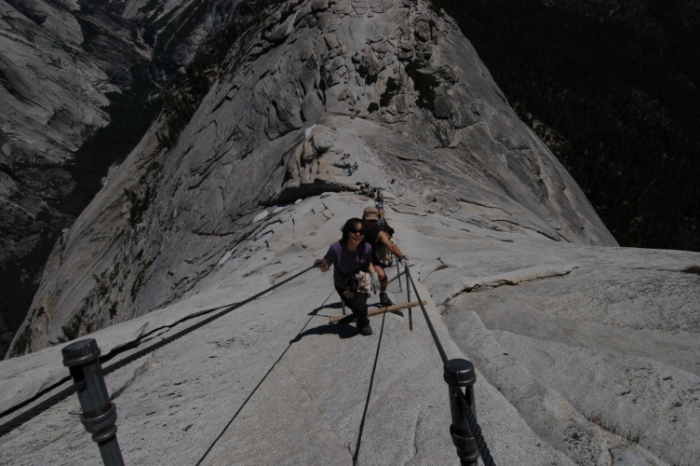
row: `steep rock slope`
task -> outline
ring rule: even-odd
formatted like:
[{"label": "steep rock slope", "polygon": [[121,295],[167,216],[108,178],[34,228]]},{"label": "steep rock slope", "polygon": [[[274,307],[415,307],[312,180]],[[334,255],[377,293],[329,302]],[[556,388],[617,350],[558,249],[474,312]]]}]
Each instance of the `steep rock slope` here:
[{"label": "steep rock slope", "polygon": [[[40,279],[41,271],[51,249],[62,229],[70,226],[101,186],[101,179],[108,176],[108,167],[126,157],[150,124],[156,104],[157,86],[163,85],[179,67],[188,64],[201,48],[210,48],[210,41],[226,42],[220,37],[250,22],[271,1],[248,2],[158,2],[59,2],[3,0],[0,4],[0,233],[0,330],[6,324],[14,332],[25,316]],[[4,354],[8,341],[3,330],[0,334],[0,354]]]},{"label": "steep rock slope", "polygon": [[[412,275],[448,356],[472,359],[479,371],[476,391],[479,422],[496,464],[641,466],[692,465],[698,461],[700,367],[698,275],[681,272],[700,261],[700,254],[584,246],[481,227],[429,210],[400,204],[387,208],[387,218],[397,230],[398,245],[411,255]],[[459,463],[449,437],[450,417],[440,358],[420,310],[412,310],[413,331],[409,330],[409,314],[372,317],[374,336],[362,337],[351,324],[329,324],[328,317],[342,314],[330,275],[311,270],[287,284],[109,375],[106,382],[118,408],[119,441],[127,464],[227,464],[352,464],[356,452],[359,464],[426,465]],[[323,193],[268,215],[197,287],[197,293],[165,308],[91,334],[106,354],[141,342],[107,364],[180,331],[228,305],[249,297],[305,269],[337,238],[340,225],[373,201],[356,193]],[[92,463],[100,460],[98,451],[79,421],[77,399],[73,396],[0,440],[0,464]],[[67,375],[59,353],[64,344],[0,363],[0,412]],[[401,291],[391,268],[389,290],[396,302],[405,302],[405,288]],[[358,445],[361,424],[365,429]]]},{"label": "steep rock slope", "polygon": [[[699,275],[687,272],[700,263],[699,254],[618,248],[574,183],[543,144],[516,118],[471,47],[448,18],[438,16],[423,1],[312,1],[283,5],[236,41],[213,87],[171,151],[161,144],[167,114],[150,131],[55,248],[30,315],[13,347],[19,357],[0,362],[0,411],[15,405],[64,377],[59,342],[92,332],[105,355],[129,348],[116,359],[172,335],[227,305],[243,300],[310,266],[338,238],[340,225],[375,201],[357,190],[358,183],[384,188],[387,217],[412,264],[412,273],[448,356],[470,358],[478,368],[477,405],[480,424],[497,464],[641,466],[690,465],[700,462],[697,438],[700,431]],[[244,464],[352,464],[356,454],[360,464],[457,464],[448,433],[449,414],[440,358],[420,312],[371,318],[375,334],[366,339],[348,325],[329,325],[327,318],[342,312],[328,275],[313,270],[263,297],[111,374],[107,381],[119,410],[119,438],[127,463]],[[77,401],[72,397],[0,440],[0,464],[84,463],[97,460],[97,451],[77,419]],[[396,303],[406,301],[406,288],[393,279],[389,288]],[[342,162],[346,153],[359,167],[350,177]]]},{"label": "steep rock slope", "polygon": [[[13,296],[24,283],[38,282],[41,267],[60,228],[70,225],[72,219],[48,202],[65,197],[74,188],[74,183],[64,165],[90,132],[107,124],[108,116],[102,108],[109,103],[106,94],[119,89],[82,48],[83,37],[78,22],[70,11],[78,6],[72,3],[4,2],[0,3],[0,163],[0,263],[3,302],[0,318],[15,330],[25,314],[9,315],[20,304],[26,312],[29,295],[15,300]],[[31,256],[33,252],[43,256],[35,259]],[[34,292],[36,284],[27,286]]]},{"label": "steep rock slope", "polygon": [[[251,233],[254,217],[267,207],[325,191],[352,191],[360,181],[385,189],[396,202],[408,206],[425,205],[467,223],[581,244],[615,245],[581,192],[543,143],[515,117],[473,50],[448,17],[438,16],[424,2],[403,1],[317,2],[283,5],[236,41],[218,79],[170,152],[158,140],[161,123],[156,124],[55,248],[26,323],[16,338],[12,354],[20,354],[147,313],[192,293],[236,244]],[[346,153],[359,169],[349,178],[339,162]]]}]

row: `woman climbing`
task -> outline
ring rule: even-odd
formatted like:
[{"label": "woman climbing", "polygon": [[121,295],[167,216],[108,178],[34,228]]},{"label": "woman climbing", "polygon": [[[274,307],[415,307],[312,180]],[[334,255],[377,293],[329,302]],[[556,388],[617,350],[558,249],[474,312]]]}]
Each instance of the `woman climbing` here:
[{"label": "woman climbing", "polygon": [[314,264],[319,265],[322,272],[327,272],[332,264],[334,268],[333,279],[336,290],[347,307],[351,309],[357,320],[357,327],[362,335],[371,335],[372,331],[367,314],[367,300],[370,290],[370,285],[376,289],[379,285],[377,276],[371,261],[372,251],[372,246],[364,241],[366,230],[362,221],[357,218],[352,218],[345,223],[342,229],[342,239],[330,246],[327,253],[323,259],[317,259]]}]

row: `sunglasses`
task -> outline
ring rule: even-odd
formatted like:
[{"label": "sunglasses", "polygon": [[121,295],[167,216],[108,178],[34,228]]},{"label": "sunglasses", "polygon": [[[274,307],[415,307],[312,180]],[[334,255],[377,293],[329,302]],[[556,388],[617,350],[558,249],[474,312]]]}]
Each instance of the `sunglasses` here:
[{"label": "sunglasses", "polygon": [[353,234],[365,235],[366,234],[366,230],[364,229],[361,229],[357,230],[350,230],[350,233]]}]

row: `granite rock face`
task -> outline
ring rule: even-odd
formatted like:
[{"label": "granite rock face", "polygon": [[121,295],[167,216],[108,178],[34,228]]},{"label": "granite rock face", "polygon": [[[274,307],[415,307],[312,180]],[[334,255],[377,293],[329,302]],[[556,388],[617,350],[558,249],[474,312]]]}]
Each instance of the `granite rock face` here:
[{"label": "granite rock face", "polygon": [[[700,260],[700,254],[587,246],[484,228],[420,206],[387,205],[386,218],[397,231],[397,243],[409,256],[416,285],[448,358],[469,358],[477,366],[476,402],[480,427],[497,464],[691,465],[700,458],[697,444],[700,378],[698,276],[681,271]],[[449,434],[450,413],[440,358],[420,310],[412,310],[413,332],[409,328],[409,314],[372,317],[373,336],[363,338],[352,325],[327,323],[342,312],[330,275],[311,270],[275,290],[107,376],[107,383],[118,409],[119,441],[127,464],[176,463],[227,464],[352,464],[356,452],[360,464],[454,464],[458,462]],[[271,209],[234,248],[219,257],[215,269],[197,284],[197,293],[161,309],[91,334],[106,355],[136,341],[141,343],[108,363],[170,336],[305,269],[338,238],[340,225],[372,203],[366,196],[348,192],[315,195],[281,209]],[[99,453],[79,422],[77,400],[73,396],[0,440],[1,464],[46,464],[58,459],[75,465],[99,461]],[[0,363],[0,410],[4,410],[67,375],[59,354],[63,344]],[[391,268],[389,292],[395,302],[406,302],[405,282],[401,289]]]},{"label": "granite rock face", "polygon": [[[73,187],[64,166],[71,160],[72,155],[92,132],[108,123],[108,118],[103,108],[109,104],[107,93],[119,92],[130,85],[128,70],[138,59],[148,57],[148,50],[140,52],[128,35],[129,30],[123,25],[94,18],[91,24],[94,37],[86,37],[80,23],[87,29],[88,13],[78,17],[79,6],[72,2],[44,2],[39,0],[31,2],[3,1],[0,5],[2,55],[0,54],[1,85],[0,113],[2,152],[0,159],[3,206],[3,217],[15,215],[15,223],[31,223],[41,209],[50,209],[46,201],[59,198]],[[102,53],[109,48],[100,44],[102,29],[109,27],[112,37],[112,54]],[[11,244],[5,244],[0,252],[3,261],[15,251]],[[15,239],[15,232],[2,239],[8,243]],[[131,45],[132,50],[118,50]],[[119,73],[127,75],[117,79]]]},{"label": "granite rock face", "polygon": [[[448,17],[440,17],[421,2],[347,2],[323,3],[303,2],[296,8],[279,7],[234,45],[218,79],[173,148],[166,152],[155,136],[161,123],[157,123],[125,162],[112,172],[109,183],[55,248],[26,323],[31,332],[18,335],[13,354],[19,354],[149,312],[192,293],[217,265],[220,258],[253,230],[252,219],[266,207],[329,191],[353,191],[361,181],[384,189],[403,205],[423,206],[472,224],[581,244],[616,244],[571,178],[543,144],[516,118],[471,47]],[[339,162],[345,153],[359,166],[350,178]],[[408,47],[416,52],[412,58],[399,58]],[[89,242],[89,258],[83,252]]]},{"label": "granite rock face", "polygon": [[[471,358],[479,370],[477,401],[481,426],[498,464],[693,464],[697,461],[698,407],[698,276],[682,270],[700,262],[699,254],[619,249],[579,189],[544,144],[517,118],[474,51],[448,17],[437,15],[426,2],[407,0],[311,0],[278,5],[235,42],[210,91],[171,150],[158,141],[168,115],[158,119],[124,163],[113,169],[103,189],[54,247],[29,315],[10,349],[15,357],[0,364],[0,410],[13,406],[66,375],[58,354],[65,341],[91,333],[106,354],[137,341],[142,344],[166,337],[225,305],[248,297],[311,265],[339,236],[339,226],[374,202],[360,191],[360,185],[384,189],[386,215],[402,250],[411,258],[418,287],[449,356]],[[359,457],[362,464],[449,464],[457,461],[448,433],[449,415],[440,359],[420,314],[413,309],[414,332],[408,330],[407,313],[372,319],[375,334],[367,340],[348,326],[327,324],[325,317],[341,313],[329,276],[313,271],[116,373],[107,380],[120,409],[120,438],[128,463],[194,463],[206,453],[211,464],[352,464],[370,380],[373,384]],[[68,401],[0,440],[0,463],[41,464],[60,456],[70,463],[91,462],[97,452],[75,418],[75,400]],[[405,301],[405,289],[393,281],[390,289],[396,302]],[[382,337],[375,379],[371,366]],[[59,427],[45,433],[45,422]]]},{"label": "granite rock face", "polygon": [[[82,199],[77,207],[71,194],[95,189],[104,173],[89,174],[93,179],[85,179],[83,165],[103,164],[105,168],[115,160],[95,163],[90,158],[106,157],[99,150],[76,161],[76,153],[97,131],[110,123],[107,107],[118,99],[117,106],[143,107],[148,96],[146,90],[169,78],[177,68],[188,63],[206,41],[235,22],[245,23],[257,10],[237,2],[209,2],[199,5],[188,2],[135,1],[111,3],[60,1],[56,2],[7,0],[0,2],[0,249],[0,268],[3,272],[3,297],[6,303],[9,297],[21,291],[8,289],[18,282],[24,290],[35,289],[40,279],[40,269],[60,231],[70,226],[84,205]],[[4,306],[2,311],[16,329],[19,312],[27,310],[24,296]],[[109,156],[118,159],[126,157],[128,148],[122,153]],[[0,343],[0,354],[4,354],[7,345]],[[144,96],[131,97],[141,92]]]},{"label": "granite rock face", "polygon": [[2,48],[0,55],[0,227],[2,231],[0,242],[0,263],[4,266],[13,259],[27,256],[40,243],[42,230],[59,228],[70,224],[70,219],[49,204],[51,200],[63,198],[73,188],[73,181],[64,166],[92,130],[107,125],[107,115],[102,108],[110,103],[105,94],[120,90],[81,47],[83,38],[78,22],[71,12],[79,7],[69,2],[4,2],[0,2],[0,41]]}]

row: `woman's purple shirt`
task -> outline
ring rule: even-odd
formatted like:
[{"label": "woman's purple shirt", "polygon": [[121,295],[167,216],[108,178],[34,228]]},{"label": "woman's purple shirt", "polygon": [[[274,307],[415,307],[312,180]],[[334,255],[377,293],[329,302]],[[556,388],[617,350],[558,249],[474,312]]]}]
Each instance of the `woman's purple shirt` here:
[{"label": "woman's purple shirt", "polygon": [[354,273],[360,270],[367,271],[371,260],[372,247],[369,243],[364,243],[364,250],[360,248],[354,252],[350,251],[338,241],[330,246],[327,253],[324,258],[327,264],[333,264],[334,268],[333,274],[334,284],[337,288],[346,289],[347,287],[343,275]]}]

